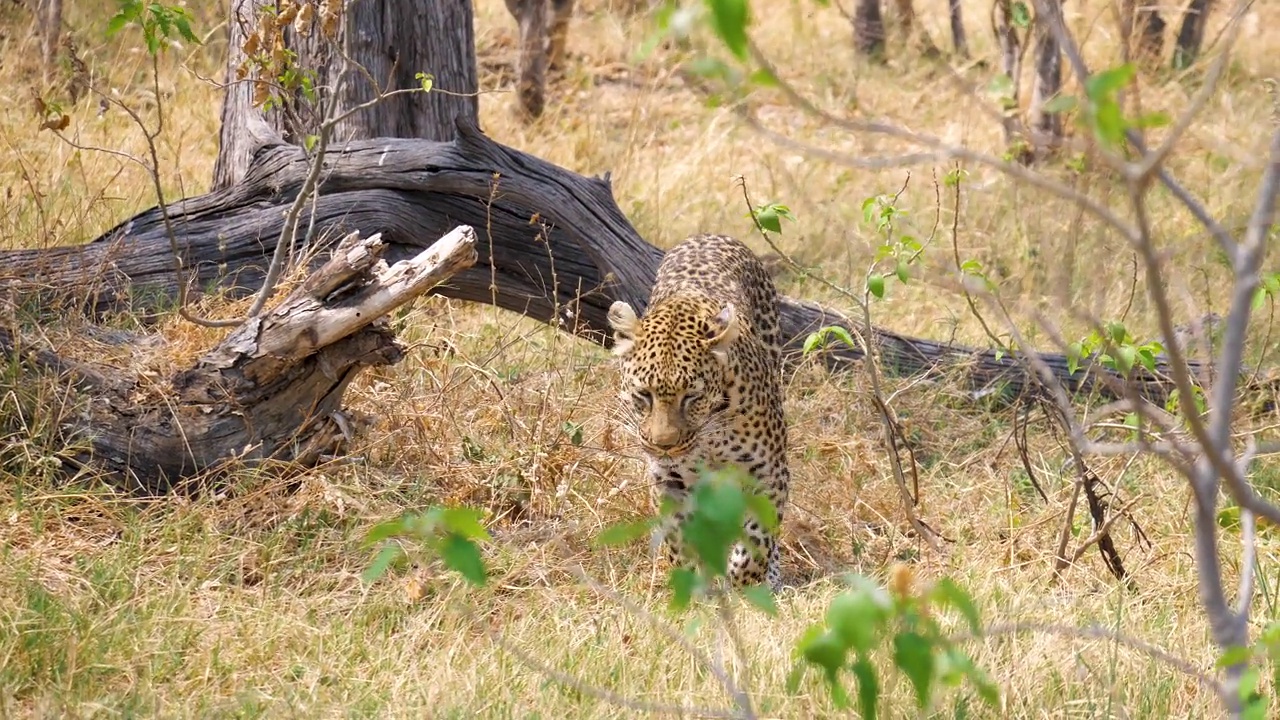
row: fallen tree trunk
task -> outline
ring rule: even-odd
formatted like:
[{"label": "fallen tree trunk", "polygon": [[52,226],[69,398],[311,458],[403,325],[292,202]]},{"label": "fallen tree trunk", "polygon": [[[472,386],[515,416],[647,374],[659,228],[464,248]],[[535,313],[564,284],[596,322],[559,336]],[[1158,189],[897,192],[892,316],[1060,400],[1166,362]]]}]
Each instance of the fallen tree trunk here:
[{"label": "fallen tree trunk", "polygon": [[[460,223],[478,228],[478,262],[432,291],[453,298],[497,305],[602,344],[608,343],[607,309],[617,298],[643,309],[663,251],[642,240],[613,201],[609,178],[587,178],[491,140],[469,122],[460,122],[453,142],[393,139],[356,141],[328,152],[319,199],[302,216],[315,218],[316,238],[337,237],[352,231],[381,233],[390,262],[416,254],[427,237],[437,237]],[[173,204],[169,209],[185,265],[198,288],[218,284],[248,291],[258,288],[282,227],[284,209],[294,200],[310,168],[303,149],[281,143],[270,130],[255,126],[253,136],[260,146],[242,183]],[[9,279],[0,278],[0,290],[33,281],[44,292],[85,292],[98,311],[176,296],[177,284],[161,211],[151,208],[80,247],[0,252],[0,266],[9,269]],[[907,337],[879,328],[874,335],[886,370],[897,375],[958,373],[976,394],[1017,395],[1040,386],[1017,359],[1007,354]],[[783,331],[795,360],[807,334],[824,325],[854,326],[843,315],[815,304],[784,298],[781,310]],[[1098,366],[1070,373],[1065,355],[1045,354],[1044,359],[1068,391],[1115,397],[1120,377]],[[1138,369],[1128,381],[1140,396],[1162,403],[1172,388],[1164,373]],[[859,350],[840,346],[823,351],[822,358],[831,369],[848,368],[863,357]]]},{"label": "fallen tree trunk", "polygon": [[403,351],[390,330],[378,320],[476,261],[475,234],[470,227],[459,227],[417,255],[388,267],[382,258],[389,246],[377,234],[361,240],[355,232],[339,243],[329,259],[271,311],[243,323],[193,365],[157,384],[154,378],[143,382],[129,371],[61,359],[47,350],[30,353],[9,333],[0,331],[0,353],[8,355],[18,350],[38,367],[67,375],[93,398],[67,435],[87,441],[87,451],[71,458],[72,463],[104,473],[121,486],[150,493],[162,492],[209,477],[228,464],[293,463],[307,468],[341,452],[355,422],[342,414],[342,397],[350,381],[364,368],[398,363]]}]

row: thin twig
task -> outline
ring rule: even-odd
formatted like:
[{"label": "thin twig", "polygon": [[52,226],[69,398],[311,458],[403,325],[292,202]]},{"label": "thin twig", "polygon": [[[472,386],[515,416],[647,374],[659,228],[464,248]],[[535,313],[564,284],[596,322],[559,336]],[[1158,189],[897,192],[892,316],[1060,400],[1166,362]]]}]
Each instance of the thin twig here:
[{"label": "thin twig", "polygon": [[[261,313],[266,303],[274,293],[276,285],[284,267],[284,260],[288,249],[293,246],[301,211],[309,201],[313,202],[319,178],[323,171],[328,144],[338,120],[330,118],[321,125],[311,166],[300,190],[287,212],[260,291],[246,314],[246,318],[255,318]],[[338,71],[325,116],[332,118],[337,109],[346,72],[344,67]]]},{"label": "thin twig", "polygon": [[[993,168],[1015,179],[1074,203],[1081,207],[1128,238],[1136,236],[1134,229],[1104,205],[1064,184],[1020,165],[958,146],[951,145],[936,137],[914,132],[889,123],[841,118],[816,106],[784,79],[764,54],[752,41],[748,43],[753,59],[776,80],[776,87],[794,104],[807,114],[849,132],[886,135],[933,149],[934,153],[922,153],[878,160],[876,167],[891,167],[914,163],[959,159]],[[775,143],[852,167],[866,167],[865,159],[807,144],[768,129],[758,121],[744,102],[738,106],[739,114],[752,127]]]},{"label": "thin twig", "polygon": [[1142,182],[1163,165],[1176,144],[1189,129],[1191,125],[1200,114],[1215,90],[1228,64],[1229,58],[1242,25],[1241,19],[1248,6],[1252,4],[1252,0],[1239,0],[1225,29],[1226,35],[1224,48],[1217,56],[1202,85],[1173,125],[1162,143],[1154,150],[1144,155],[1133,172],[1136,179]]},{"label": "thin twig", "polygon": [[1247,623],[1254,590],[1254,586],[1256,566],[1256,516],[1250,511],[1242,508],[1240,515],[1243,551],[1236,612],[1243,622]]},{"label": "thin twig", "polygon": [[965,281],[965,273],[962,267],[958,246],[958,227],[960,216],[961,188],[961,177],[963,172],[958,162],[952,174],[954,181],[954,202],[953,221],[951,229],[952,248],[956,271],[960,274],[960,282],[962,293],[971,312],[982,328],[987,337],[993,341],[997,347],[1005,348],[1005,345],[988,325],[985,319],[979,311]]},{"label": "thin twig", "polygon": [[[1210,216],[1201,203],[1197,200],[1162,166],[1156,166],[1155,171],[1156,177],[1215,238],[1228,257],[1234,257],[1235,242],[1225,228],[1217,221]],[[1054,21],[1049,24],[1061,48],[1071,64],[1079,82],[1084,85],[1091,75],[1072,36],[1062,20],[1061,14],[1049,13]],[[1135,130],[1127,130],[1126,139],[1140,153],[1145,155],[1148,151],[1143,141]],[[1137,235],[1128,237],[1135,241],[1139,239]],[[1045,0],[1037,0],[1037,6],[1041,5]],[[1112,158],[1104,152],[1103,157]]]},{"label": "thin twig", "polygon": [[648,702],[630,698],[590,684],[574,676],[556,669],[543,662],[503,639],[501,635],[486,627],[486,633],[491,641],[515,657],[522,663],[547,678],[578,693],[609,703],[615,706],[640,712],[688,717],[737,719],[747,717],[731,711],[681,705]]},{"label": "thin twig", "polygon": [[1186,660],[1143,640],[1097,625],[1079,627],[1050,623],[1022,622],[988,626],[976,634],[960,634],[951,637],[952,642],[962,642],[974,639],[984,639],[1002,636],[1032,633],[1052,635],[1072,639],[1098,639],[1110,641],[1138,652],[1171,667],[1196,680],[1206,688],[1225,698],[1226,690],[1221,683]]}]

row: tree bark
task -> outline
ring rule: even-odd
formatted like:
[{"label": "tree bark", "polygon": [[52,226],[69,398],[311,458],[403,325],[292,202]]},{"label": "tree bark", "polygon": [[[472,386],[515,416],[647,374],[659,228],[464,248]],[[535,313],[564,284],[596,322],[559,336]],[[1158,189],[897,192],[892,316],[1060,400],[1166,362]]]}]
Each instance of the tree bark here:
[{"label": "tree bark", "polygon": [[505,0],[506,8],[516,20],[518,30],[517,93],[520,110],[529,118],[539,117],[544,112],[548,69],[562,67],[567,42],[568,30],[575,0]]},{"label": "tree bark", "polygon": [[968,59],[969,55],[966,34],[963,21],[961,0],[949,0],[949,15],[951,36],[954,50],[959,57]]},{"label": "tree bark", "polygon": [[1045,112],[1044,105],[1060,92],[1062,79],[1061,62],[1061,51],[1055,35],[1052,30],[1052,22],[1062,22],[1062,0],[1047,0],[1042,6],[1046,12],[1054,14],[1057,18],[1037,17],[1035,24],[1035,47],[1034,51],[1036,72],[1032,89],[1031,108],[1032,112],[1031,125],[1036,156],[1042,157],[1061,146],[1063,129],[1061,114]]},{"label": "tree bark", "polygon": [[[495,304],[603,345],[611,342],[606,313],[613,300],[625,300],[642,312],[663,252],[641,239],[614,202],[608,177],[589,179],[490,140],[473,125],[461,123],[453,142],[387,139],[354,142],[328,156],[314,213],[318,238],[341,236],[353,230],[381,233],[389,262],[415,255],[427,241],[462,223],[478,228],[478,262],[432,292],[459,299]],[[258,288],[284,221],[282,209],[292,202],[308,174],[310,162],[303,150],[278,141],[255,152],[256,162],[241,185],[175,203],[170,209],[190,281],[196,288],[219,285],[244,292]],[[161,213],[155,208],[136,215],[85,246],[0,252],[0,265],[10,272],[0,279],[0,292],[45,293],[44,303],[73,292],[98,310],[146,307],[142,299],[174,298],[177,288]],[[906,337],[882,328],[873,335],[887,373],[898,375],[952,376],[978,396],[1014,397],[1041,387],[1016,358],[993,351]],[[800,360],[806,335],[823,326],[837,324],[857,332],[858,326],[836,311],[784,297],[780,310],[789,363]],[[1043,356],[1069,392],[1117,397],[1122,380],[1100,366],[1068,374],[1066,357],[1050,353]],[[1138,368],[1130,381],[1140,395],[1162,403],[1171,389],[1162,368],[1155,374]],[[850,369],[863,357],[858,350],[841,346],[823,351],[818,357],[831,369]]]},{"label": "tree bark", "polygon": [[1019,135],[1018,122],[1021,69],[1023,50],[1023,39],[1019,34],[1014,18],[1011,0],[995,0],[992,12],[993,33],[1000,49],[1001,65],[1004,76],[1009,79],[1009,95],[1002,99],[1002,126],[1005,144],[1021,162],[1027,162],[1032,158],[1024,141]]},{"label": "tree bark", "polygon": [[1154,0],[1125,0],[1121,14],[1122,33],[1126,41],[1133,49],[1136,56],[1148,62],[1157,62],[1163,53],[1163,34],[1167,24],[1160,14],[1158,5],[1154,4]]},{"label": "tree bark", "polygon": [[374,322],[476,261],[475,234],[466,226],[446,235],[428,249],[389,268],[380,259],[387,247],[377,234],[361,241],[357,232],[348,236],[325,263],[273,310],[245,322],[190,367],[159,383],[113,368],[64,360],[46,349],[34,351],[8,331],[0,330],[0,354],[27,359],[41,369],[63,373],[93,397],[81,413],[60,419],[73,446],[88,442],[89,451],[76,451],[69,459],[74,466],[91,467],[122,487],[153,494],[186,488],[190,482],[215,481],[217,473],[231,465],[285,463],[309,467],[341,452],[356,421],[342,414],[341,399],[350,381],[365,367],[393,364],[404,354],[389,328]]},{"label": "tree bark", "polygon": [[[266,0],[233,0],[229,24],[228,81],[238,78],[246,59],[245,40],[256,34],[255,50],[270,53],[277,42],[298,55],[291,65],[297,81],[284,90],[277,89],[274,109],[263,113],[255,106],[253,82],[242,81],[229,85],[224,96],[219,153],[215,167],[214,188],[229,187],[243,178],[252,159],[246,151],[262,143],[257,133],[249,129],[254,117],[265,117],[266,123],[287,141],[301,145],[306,137],[317,134],[334,88],[341,94],[335,111],[339,115],[390,92],[422,87],[418,74],[431,75],[431,91],[392,95],[343,119],[334,128],[335,143],[374,137],[411,137],[442,141],[452,138],[455,117],[478,122],[478,81],[471,0],[434,1],[370,0],[343,3],[344,15],[338,20],[336,33],[325,33],[327,18],[320,13],[282,15],[289,22],[282,27],[261,21]],[[276,67],[256,74],[276,82],[290,67]],[[340,56],[334,52],[335,43],[342,51]]]},{"label": "tree bark", "polygon": [[63,0],[38,0],[36,9],[38,17],[43,63],[44,82],[48,84],[56,68],[58,47],[60,43],[63,17]]},{"label": "tree bark", "polygon": [[1176,40],[1173,58],[1173,67],[1179,71],[1190,67],[1198,57],[1202,46],[1207,20],[1211,5],[1211,0],[1192,0],[1186,11]]},{"label": "tree bark", "polygon": [[878,61],[883,61],[885,53],[885,30],[880,5],[880,0],[857,0],[854,21],[854,45],[859,54]]},{"label": "tree bark", "polygon": [[916,17],[913,0],[894,0],[899,16],[899,20],[905,37],[910,40],[916,25],[915,21]]}]

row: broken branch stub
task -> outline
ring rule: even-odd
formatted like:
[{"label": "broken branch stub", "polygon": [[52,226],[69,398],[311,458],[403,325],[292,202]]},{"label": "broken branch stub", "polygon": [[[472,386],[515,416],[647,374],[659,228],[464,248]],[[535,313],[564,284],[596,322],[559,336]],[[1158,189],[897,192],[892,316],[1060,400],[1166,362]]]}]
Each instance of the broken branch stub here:
[{"label": "broken branch stub", "polygon": [[100,469],[129,487],[155,493],[183,487],[232,464],[278,462],[310,467],[341,451],[350,437],[350,420],[342,415],[342,399],[346,388],[363,368],[398,363],[404,351],[387,325],[376,321],[477,262],[476,237],[471,227],[461,225],[421,252],[389,267],[380,258],[386,247],[379,234],[362,239],[354,232],[342,240],[330,259],[272,310],[241,325],[191,367],[174,375],[162,393],[117,369],[118,383],[96,384],[97,397],[75,431],[91,440],[92,451],[76,461]]}]

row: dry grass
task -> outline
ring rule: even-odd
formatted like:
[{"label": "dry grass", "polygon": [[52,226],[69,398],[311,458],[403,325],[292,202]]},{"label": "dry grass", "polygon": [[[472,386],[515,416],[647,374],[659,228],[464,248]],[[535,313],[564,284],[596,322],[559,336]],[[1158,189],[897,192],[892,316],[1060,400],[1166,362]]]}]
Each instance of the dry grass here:
[{"label": "dry grass", "polygon": [[[403,321],[413,350],[401,364],[360,381],[349,401],[380,419],[352,462],[308,472],[297,489],[249,472],[219,497],[137,503],[86,481],[57,484],[56,412],[75,403],[63,388],[0,382],[0,716],[629,717],[637,713],[560,688],[498,648],[490,632],[556,668],[635,699],[723,707],[729,702],[714,680],[647,621],[578,581],[575,567],[680,628],[686,619],[668,617],[642,545],[605,551],[589,543],[603,526],[650,512],[639,466],[608,423],[614,384],[604,353],[506,312],[433,299],[419,303]],[[881,578],[889,562],[909,562],[923,582],[947,573],[974,591],[988,621],[1098,623],[1150,641],[1206,670],[1215,658],[1198,603],[1185,489],[1172,471],[1147,461],[1097,461],[1095,469],[1134,510],[1152,546],[1122,527],[1116,537],[1135,585],[1115,583],[1093,551],[1056,586],[1049,579],[1054,543],[1071,485],[1063,450],[1043,425],[1031,428],[1030,460],[1051,501],[1035,496],[1011,441],[1011,412],[977,408],[948,385],[892,383],[919,460],[923,516],[953,542],[940,557],[907,535],[863,375],[836,377],[806,366],[789,378],[795,488],[785,536],[787,574],[800,588],[782,597],[780,618],[742,612],[754,693],[767,717],[828,717],[832,708],[815,682],[793,697],[783,688],[793,642],[838,589],[833,574],[848,569]],[[783,237],[788,252],[855,286],[876,241],[861,220],[862,199],[899,189],[905,171],[851,171],[779,150],[684,89],[661,54],[641,64],[633,56],[647,29],[595,1],[575,18],[569,74],[555,85],[547,117],[528,127],[515,121],[511,92],[482,95],[482,124],[493,137],[588,175],[612,170],[617,201],[645,237],[662,246],[700,229],[752,235],[734,176],[745,175],[756,199],[788,202],[800,220]],[[960,210],[959,251],[991,267],[1003,297],[1021,312],[1040,308],[1075,334],[1082,326],[1064,307],[1127,319],[1137,336],[1150,336],[1155,325],[1127,250],[1068,205],[973,166]],[[29,97],[42,88],[28,16],[6,3],[0,10],[0,184],[5,188],[0,247],[81,243],[155,201],[146,172],[114,155],[77,151],[38,128]],[[940,72],[901,52],[889,68],[866,67],[853,58],[849,30],[835,8],[773,0],[758,39],[791,79],[829,108],[860,110],[999,154],[999,128]],[[1104,641],[1029,635],[971,644],[977,659],[1001,684],[1008,717],[1204,717],[1218,714],[1214,698],[1178,672]],[[1246,215],[1274,105],[1260,84],[1280,63],[1279,8],[1258,4],[1224,88],[1186,137],[1172,168],[1217,216],[1235,220]],[[486,548],[496,581],[478,592],[429,567],[407,569],[370,587],[358,579],[372,555],[359,544],[364,531],[380,519],[440,502],[485,506],[497,541]],[[215,154],[219,96],[213,84],[224,48],[217,31],[205,47],[179,49],[162,63],[161,95],[169,114],[160,146],[165,191],[175,197],[207,188]],[[1170,256],[1172,287],[1198,307],[1222,307],[1225,270],[1209,239],[1162,193],[1156,193],[1156,230]],[[106,42],[103,17],[76,3],[67,18],[96,81],[153,118],[155,105],[137,38]],[[915,282],[877,306],[877,322],[906,333],[984,343],[961,297]],[[142,137],[126,116],[88,99],[69,109],[76,141],[141,155]],[[477,0],[477,37],[490,91],[513,56],[513,24],[499,0]],[[891,142],[833,134],[778,102],[766,115],[795,138],[862,155],[892,153]],[[1094,64],[1110,64],[1117,53],[1109,2],[1068,4]],[[161,325],[168,344],[150,359],[160,374],[214,341],[217,335],[172,321]],[[905,231],[927,238],[936,212],[930,168],[917,168],[901,204],[909,213]],[[1178,112],[1197,87],[1196,73],[1143,84],[1143,107]],[[1264,530],[1259,553],[1265,590],[1254,609],[1257,625],[1275,616],[1277,538]],[[1104,173],[1061,170],[1059,176],[1120,208],[1123,194]],[[972,45],[991,60],[985,5],[966,2]],[[961,693],[939,705],[938,716],[984,716],[990,713]],[[928,255],[946,265],[952,207],[944,198],[942,227]],[[934,39],[943,39],[944,3],[928,0],[919,10]],[[60,347],[89,349],[71,321],[48,332]],[[792,280],[786,292],[847,306],[814,284]],[[696,646],[719,647],[714,623],[686,628]],[[908,688],[895,680],[891,716],[909,715]],[[1255,477],[1270,492],[1280,480],[1269,463]],[[993,72],[970,66],[963,74],[982,88]]]}]

